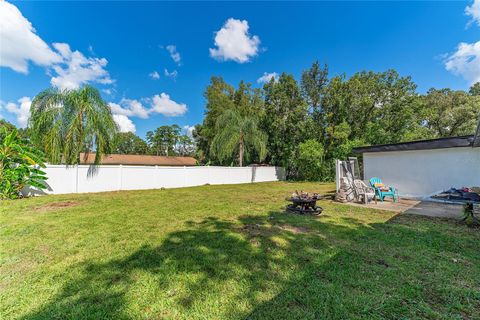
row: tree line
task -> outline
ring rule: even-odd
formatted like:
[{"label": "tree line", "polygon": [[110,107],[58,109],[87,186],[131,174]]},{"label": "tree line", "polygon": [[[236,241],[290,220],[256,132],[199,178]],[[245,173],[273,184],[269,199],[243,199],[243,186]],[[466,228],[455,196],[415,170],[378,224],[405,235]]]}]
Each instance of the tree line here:
[{"label": "tree line", "polygon": [[[76,90],[62,90],[51,88],[39,93],[32,102],[30,119],[27,129],[18,131],[18,136],[42,152],[49,163],[79,164],[81,152],[96,152],[96,164],[104,154],[195,155],[200,163],[222,165],[248,165],[254,163],[262,163],[286,167],[289,178],[295,179],[328,181],[334,179],[334,160],[349,157],[353,147],[452,136],[473,134],[480,112],[480,82],[474,85],[467,91],[447,89],[431,89],[425,94],[418,94],[416,85],[410,77],[401,76],[394,69],[383,72],[361,71],[349,77],[343,75],[329,76],[328,66],[314,62],[311,67],[303,71],[298,82],[291,74],[284,73],[264,84],[262,88],[254,88],[251,84],[241,81],[236,88],[219,77],[213,77],[204,94],[206,102],[204,121],[193,130],[193,140],[183,133],[179,125],[163,126],[148,132],[144,140],[132,133],[119,133],[108,104],[103,100],[98,90],[90,86],[85,86]],[[0,125],[9,129],[10,124],[0,121]]]},{"label": "tree line", "polygon": [[[343,75],[329,76],[328,66],[314,61],[311,67],[303,71],[299,82],[290,74],[284,73],[277,79],[273,78],[261,88],[255,88],[241,80],[237,88],[227,83],[220,77],[213,77],[204,94],[206,101],[206,111],[203,123],[195,127],[194,133],[197,149],[197,156],[201,162],[222,165],[236,165],[262,162],[285,167],[290,178],[310,180],[333,180],[335,159],[344,159],[350,155],[353,147],[360,146],[402,142],[423,139],[473,134],[480,114],[480,82],[473,85],[468,92],[449,89],[431,89],[425,94],[418,94],[416,85],[410,77],[401,76],[394,69],[383,72],[361,71],[349,77]],[[240,128],[239,123],[242,119],[251,123],[248,130],[255,134],[245,141],[245,133]],[[228,132],[232,126],[236,127],[236,133]],[[218,152],[223,148],[223,153]]]},{"label": "tree line", "polygon": [[182,133],[182,128],[175,124],[169,126],[167,125],[161,126],[153,131],[148,131],[146,135],[146,140],[143,139],[131,132],[120,132],[115,135],[113,153],[120,154],[155,155],[160,156],[194,156],[195,147],[193,139],[189,135]]}]

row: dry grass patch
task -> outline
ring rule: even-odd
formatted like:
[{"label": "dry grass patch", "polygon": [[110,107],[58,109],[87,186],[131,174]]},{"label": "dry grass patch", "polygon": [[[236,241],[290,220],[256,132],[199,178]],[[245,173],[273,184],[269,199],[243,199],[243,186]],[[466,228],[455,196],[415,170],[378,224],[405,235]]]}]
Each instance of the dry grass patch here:
[{"label": "dry grass patch", "polygon": [[55,202],[49,203],[39,206],[34,209],[36,212],[40,212],[55,211],[59,209],[74,207],[80,205],[80,202],[76,201],[61,201],[59,202]]}]

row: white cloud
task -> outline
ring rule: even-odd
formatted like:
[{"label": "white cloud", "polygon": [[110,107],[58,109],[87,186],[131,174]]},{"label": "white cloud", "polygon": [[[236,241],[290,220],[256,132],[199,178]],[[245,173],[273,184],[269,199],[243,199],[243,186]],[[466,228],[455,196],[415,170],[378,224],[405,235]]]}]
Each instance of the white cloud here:
[{"label": "white cloud", "polygon": [[135,133],[136,129],[135,125],[127,116],[119,114],[114,114],[113,117],[114,121],[115,121],[119,128],[120,132],[131,132]]},{"label": "white cloud", "polygon": [[60,64],[56,64],[52,67],[57,76],[52,77],[51,84],[61,89],[77,89],[83,84],[90,82],[94,82],[102,84],[110,84],[114,82],[105,68],[108,62],[105,58],[86,57],[79,51],[72,51],[67,43],[54,43],[53,45],[63,58],[62,62]]},{"label": "white cloud", "polygon": [[181,56],[179,52],[177,50],[175,45],[168,45],[167,44],[166,49],[170,54],[170,58],[171,57],[173,61],[179,65],[180,65],[181,61]]},{"label": "white cloud", "polygon": [[183,126],[184,131],[185,129],[186,135],[188,135],[191,139],[193,136],[193,131],[195,128],[195,126],[192,126],[187,125]]},{"label": "white cloud", "polygon": [[155,95],[152,100],[152,111],[166,116],[179,116],[185,114],[187,110],[186,104],[180,103],[174,102],[176,101],[171,100],[169,95],[165,93],[161,93],[160,95]]},{"label": "white cloud", "polygon": [[164,69],[164,75],[167,77],[173,78],[175,81],[176,79],[178,75],[178,74],[177,70],[174,70],[170,72],[166,69]]},{"label": "white cloud", "polygon": [[156,71],[154,71],[150,73],[149,76],[151,78],[155,80],[158,80],[160,78],[160,74]]},{"label": "white cloud", "polygon": [[18,104],[16,103],[10,102],[5,105],[5,108],[7,111],[16,115],[16,121],[18,126],[22,128],[24,128],[27,126],[30,115],[30,107],[32,102],[30,98],[28,97],[23,97],[18,100]]},{"label": "white cloud", "polygon": [[116,114],[128,116],[133,116],[145,119],[148,118],[151,111],[145,108],[142,103],[137,100],[125,99],[124,97],[119,104],[113,103],[108,103],[111,109],[113,114]]},{"label": "white cloud", "polygon": [[480,40],[479,42],[468,44],[470,43],[460,43],[457,48],[457,51],[446,58],[445,63],[445,68],[449,71],[456,75],[460,75],[471,84],[475,83],[480,81]]},{"label": "white cloud", "polygon": [[31,24],[14,5],[4,1],[0,1],[0,66],[8,67],[17,72],[27,74],[29,61],[42,66],[49,66],[54,63],[61,61],[61,57],[50,48],[36,33],[36,31]]},{"label": "white cloud", "polygon": [[467,6],[465,9],[465,14],[471,17],[469,24],[476,23],[479,27],[480,25],[480,0],[474,0],[471,6]]},{"label": "white cloud", "polygon": [[257,79],[257,83],[265,83],[270,82],[273,77],[274,79],[274,81],[278,81],[279,76],[278,73],[274,72],[270,73],[264,72],[264,73],[261,77]]},{"label": "white cloud", "polygon": [[[108,62],[105,58],[86,57],[79,51],[72,51],[67,43],[53,43],[54,50],[52,50],[48,44],[38,36],[32,25],[22,14],[17,7],[5,1],[0,1],[0,66],[7,67],[21,73],[27,74],[30,61],[47,69],[47,74],[52,75],[51,82],[52,85],[62,89],[76,89],[81,85],[90,82],[94,82],[102,84],[110,84],[114,82],[105,68]],[[93,48],[89,47],[89,51],[93,52]]]},{"label": "white cloud", "polygon": [[229,18],[220,30],[216,32],[214,43],[217,48],[209,49],[211,58],[222,61],[232,60],[241,63],[249,62],[250,58],[256,56],[258,53],[260,41],[259,37],[255,35],[251,36],[248,31],[249,29],[248,21]]},{"label": "white cloud", "polygon": [[136,117],[146,119],[152,114],[161,114],[168,117],[179,116],[185,114],[187,110],[187,106],[176,102],[170,99],[169,94],[161,93],[160,95],[156,95],[152,98],[141,99],[150,103],[150,108],[146,108],[139,100],[123,99],[118,103],[109,102],[109,106],[112,112],[115,121],[122,132],[129,132],[127,131],[135,132],[135,125],[129,117]]}]

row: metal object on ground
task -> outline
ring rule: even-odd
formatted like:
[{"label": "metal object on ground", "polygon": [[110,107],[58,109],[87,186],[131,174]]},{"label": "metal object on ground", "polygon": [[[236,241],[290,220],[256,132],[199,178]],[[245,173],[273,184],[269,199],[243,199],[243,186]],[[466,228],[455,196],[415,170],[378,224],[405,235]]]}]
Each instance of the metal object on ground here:
[{"label": "metal object on ground", "polygon": [[320,214],[323,210],[322,208],[316,205],[316,201],[321,199],[320,195],[316,193],[311,194],[306,192],[300,191],[301,192],[296,191],[293,195],[285,200],[292,202],[292,204],[290,204],[286,207],[286,211],[288,212],[302,214],[307,214],[316,215]]}]

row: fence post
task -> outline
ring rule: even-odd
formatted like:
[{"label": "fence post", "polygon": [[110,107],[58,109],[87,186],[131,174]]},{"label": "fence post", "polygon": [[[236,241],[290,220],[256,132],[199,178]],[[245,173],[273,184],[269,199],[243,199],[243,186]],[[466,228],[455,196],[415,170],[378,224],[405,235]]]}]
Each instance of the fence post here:
[{"label": "fence post", "polygon": [[208,165],[207,168],[207,182],[208,184],[212,184],[211,182],[211,178],[210,165]]},{"label": "fence post", "polygon": [[76,173],[75,176],[75,193],[78,193],[78,189],[79,179],[78,174],[79,176],[79,166],[77,163],[75,166]]},{"label": "fence post", "polygon": [[187,171],[186,166],[183,166],[183,187],[187,186]]},{"label": "fence post", "polygon": [[123,166],[121,163],[119,166],[119,190],[122,190],[123,178]]}]

